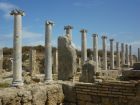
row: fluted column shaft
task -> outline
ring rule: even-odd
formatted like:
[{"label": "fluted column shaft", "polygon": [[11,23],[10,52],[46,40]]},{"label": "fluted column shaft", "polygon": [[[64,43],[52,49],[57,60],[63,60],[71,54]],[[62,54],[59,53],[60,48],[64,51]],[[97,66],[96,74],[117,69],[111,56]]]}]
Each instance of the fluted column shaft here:
[{"label": "fluted column shaft", "polygon": [[111,61],[110,59],[111,63],[110,61],[111,67],[110,65],[111,68],[109,69],[114,69],[114,47],[113,49],[114,45],[114,39],[110,39],[110,51],[111,59],[110,57]]},{"label": "fluted column shaft", "polygon": [[53,66],[54,64],[53,69],[53,74],[58,74],[58,50],[56,49],[53,53]]},{"label": "fluted column shaft", "polygon": [[119,46],[119,42],[116,42],[116,55],[117,53],[116,65],[119,70],[120,67],[120,55]]},{"label": "fluted column shaft", "polygon": [[33,77],[35,75],[36,71],[36,50],[31,48],[30,51],[30,73]]},{"label": "fluted column shaft", "polygon": [[0,70],[3,69],[3,50],[4,49],[0,48]]},{"label": "fluted column shaft", "polygon": [[140,48],[138,48],[138,62],[140,62]]},{"label": "fluted column shaft", "polygon": [[14,16],[14,32],[13,47],[13,80],[12,85],[15,86],[23,85],[22,76],[22,36],[21,38],[22,34],[22,16],[24,15],[24,11],[20,10],[12,10],[10,14]]},{"label": "fluted column shaft", "polygon": [[98,35],[97,34],[93,34],[93,60],[95,61],[96,65],[96,72],[100,72],[99,71],[98,65],[99,67],[98,62]]},{"label": "fluted column shaft", "polygon": [[124,47],[124,43],[121,43],[121,64],[124,65],[125,63],[125,52]]},{"label": "fluted column shaft", "polygon": [[102,36],[102,42],[103,46],[102,44],[103,48],[103,70],[107,70],[107,42],[106,44],[107,37],[106,36]]},{"label": "fluted column shaft", "polygon": [[53,22],[49,21],[47,21],[45,25],[45,81],[47,82],[52,81],[52,49],[51,40],[52,30]]},{"label": "fluted column shaft", "polygon": [[129,53],[128,49],[128,45],[126,44],[125,46],[126,50],[125,54],[126,60],[126,64],[129,65],[129,55],[128,51]]},{"label": "fluted column shaft", "polygon": [[131,68],[133,65],[133,61],[132,50],[132,46],[130,44],[129,49],[129,54],[130,64]]},{"label": "fluted column shaft", "polygon": [[86,38],[87,34],[87,30],[83,29],[80,31],[82,36],[81,39],[82,40],[81,47],[81,51],[82,65],[83,65],[87,59],[87,39]]}]

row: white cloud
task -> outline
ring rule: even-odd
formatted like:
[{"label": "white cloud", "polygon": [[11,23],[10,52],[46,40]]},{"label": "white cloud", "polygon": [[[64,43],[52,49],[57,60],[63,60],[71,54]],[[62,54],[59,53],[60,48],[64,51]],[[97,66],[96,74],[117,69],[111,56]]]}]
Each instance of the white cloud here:
[{"label": "white cloud", "polygon": [[[22,42],[23,46],[30,46],[43,45],[44,47],[45,43],[45,38],[44,34],[30,31],[28,29],[24,28],[22,34]],[[10,34],[0,35],[1,36],[0,41],[1,42],[0,47],[4,47],[8,46],[6,47],[11,47],[13,43],[13,33],[8,33]],[[57,47],[57,40],[52,40],[52,46],[53,46]]]},{"label": "white cloud", "polygon": [[4,12],[4,16],[3,14],[4,18],[8,19],[11,18],[9,12],[13,9],[17,8],[19,7],[15,5],[10,3],[4,2],[0,2],[0,11],[3,11]]},{"label": "white cloud", "polygon": [[78,7],[89,8],[96,7],[100,6],[104,4],[103,0],[90,0],[88,1],[79,2],[75,2],[74,1],[73,6]]}]

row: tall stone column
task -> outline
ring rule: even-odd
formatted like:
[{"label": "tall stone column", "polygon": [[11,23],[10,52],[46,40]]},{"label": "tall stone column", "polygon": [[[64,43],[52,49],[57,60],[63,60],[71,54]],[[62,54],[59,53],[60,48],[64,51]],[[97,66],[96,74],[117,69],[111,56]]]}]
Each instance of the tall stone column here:
[{"label": "tall stone column", "polygon": [[93,34],[93,60],[95,61],[96,65],[96,72],[100,72],[99,71],[98,65],[99,67],[98,60],[98,35],[97,34]]},{"label": "tall stone column", "polygon": [[3,69],[3,50],[4,49],[0,48],[0,70]]},{"label": "tall stone column", "polygon": [[52,81],[52,47],[51,42],[52,28],[54,23],[51,21],[47,21],[45,24],[45,82],[49,82]]},{"label": "tall stone column", "polygon": [[129,55],[128,51],[129,53],[128,48],[128,44],[125,45],[126,50],[125,54],[126,60],[126,64],[129,65]]},{"label": "tall stone column", "polygon": [[140,62],[140,48],[138,48],[138,62]]},{"label": "tall stone column", "polygon": [[130,44],[129,49],[129,54],[130,64],[131,68],[133,65],[133,61],[132,50],[132,46]]},{"label": "tall stone column", "polygon": [[14,33],[13,48],[13,80],[12,85],[15,86],[19,86],[23,85],[22,76],[22,37],[21,39],[22,31],[22,16],[24,15],[24,11],[15,9],[16,10],[11,11],[11,12],[10,14],[14,16]]},{"label": "tall stone column", "polygon": [[71,42],[72,40],[72,31],[73,27],[69,25],[65,26],[64,25],[64,30],[66,30],[66,35],[70,40]]},{"label": "tall stone column", "polygon": [[83,29],[80,31],[82,36],[81,38],[82,38],[81,48],[81,52],[82,64],[83,65],[87,59],[87,39],[86,38],[87,34],[87,30]]},{"label": "tall stone column", "polygon": [[107,46],[106,39],[107,41],[107,36],[102,36],[102,42],[103,46],[102,44],[103,48],[103,70],[107,70]]},{"label": "tall stone column", "polygon": [[54,74],[58,74],[58,50],[56,48],[55,51],[53,53],[53,69],[52,73]]},{"label": "tall stone column", "polygon": [[116,56],[117,54],[116,61],[116,65],[119,70],[120,67],[120,55],[119,46],[119,42],[116,42]]},{"label": "tall stone column", "polygon": [[110,61],[111,67],[110,65],[111,68],[109,69],[114,69],[114,47],[113,49],[114,45],[114,39],[110,39],[110,54],[111,56],[110,57],[111,61],[110,59],[111,63]]},{"label": "tall stone column", "polygon": [[123,66],[125,63],[125,54],[124,43],[121,43],[121,65]]},{"label": "tall stone column", "polygon": [[36,66],[37,68],[36,59],[36,50],[31,48],[30,51],[30,72],[33,77],[36,73],[37,75],[36,68],[37,70]]}]

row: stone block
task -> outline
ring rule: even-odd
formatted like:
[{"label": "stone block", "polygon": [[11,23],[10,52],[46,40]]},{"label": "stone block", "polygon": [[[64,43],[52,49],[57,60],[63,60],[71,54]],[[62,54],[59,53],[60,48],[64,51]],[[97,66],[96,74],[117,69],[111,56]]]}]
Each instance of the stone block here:
[{"label": "stone block", "polygon": [[135,63],[133,65],[133,69],[136,70],[140,70],[140,62]]},{"label": "stone block", "polygon": [[76,51],[71,42],[67,36],[60,36],[58,39],[58,79],[61,80],[73,80],[74,77],[76,73],[77,67],[76,59],[77,57]]},{"label": "stone block", "polygon": [[95,73],[96,75],[95,68],[95,62],[94,62],[91,60],[88,61],[83,65],[82,70],[82,75],[80,77],[80,82],[92,83],[95,82]]}]

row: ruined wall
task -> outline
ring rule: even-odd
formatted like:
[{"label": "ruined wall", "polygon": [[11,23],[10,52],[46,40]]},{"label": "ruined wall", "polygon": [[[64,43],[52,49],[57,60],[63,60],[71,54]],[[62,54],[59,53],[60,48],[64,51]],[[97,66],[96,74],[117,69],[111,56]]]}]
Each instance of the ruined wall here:
[{"label": "ruined wall", "polygon": [[3,50],[4,49],[0,48],[0,70],[3,69]]},{"label": "ruined wall", "polygon": [[19,88],[12,87],[6,88],[0,88],[0,105],[59,105],[63,103],[64,96],[63,93],[61,85],[55,84],[50,85],[40,84],[33,84],[31,85],[26,86]]},{"label": "ruined wall", "polygon": [[129,82],[107,82],[92,84],[94,83],[85,83],[75,82],[77,83],[60,81],[56,84],[47,85],[42,83],[26,85],[22,87],[17,88],[13,87],[4,88],[0,88],[0,105],[140,105],[140,81],[138,82],[133,82],[135,81]]},{"label": "ruined wall", "polygon": [[[63,84],[63,89],[65,96],[69,95],[71,97],[65,97],[65,105],[140,105],[140,83],[122,82],[106,82],[104,83],[95,84],[89,83],[85,83],[67,84]],[[67,88],[67,92],[66,90]]]},{"label": "ruined wall", "polygon": [[119,74],[120,76],[120,71],[118,70],[101,70],[100,72],[100,76],[101,76],[106,80],[113,80],[117,78],[118,78]]}]

